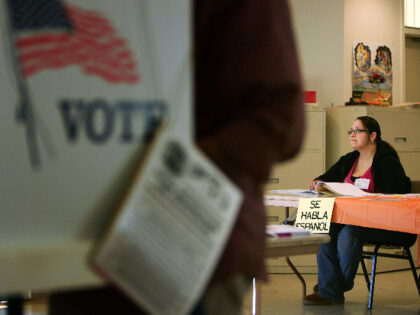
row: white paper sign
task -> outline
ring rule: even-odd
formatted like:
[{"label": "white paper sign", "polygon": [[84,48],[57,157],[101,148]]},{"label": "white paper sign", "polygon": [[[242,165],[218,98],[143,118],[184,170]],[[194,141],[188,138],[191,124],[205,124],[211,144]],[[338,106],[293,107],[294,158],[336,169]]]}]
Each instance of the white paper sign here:
[{"label": "white paper sign", "polygon": [[187,140],[168,130],[159,136],[156,144],[152,147],[144,167],[140,170],[118,215],[104,241],[94,256],[93,263],[94,268],[107,277],[152,314],[182,315],[190,312],[204,288],[216,264],[233,225],[242,196],[239,189]]},{"label": "white paper sign", "polygon": [[334,204],[336,198],[299,198],[299,204],[297,213],[295,226],[310,230],[314,233],[328,233],[330,225]]},{"label": "white paper sign", "polygon": [[0,1],[0,30],[4,36],[0,42],[0,92],[2,103],[0,107],[0,141],[2,148],[0,159],[2,170],[0,181],[0,235],[3,244],[16,243],[34,243],[33,249],[41,242],[64,242],[93,239],[104,224],[136,163],[138,156],[157,122],[162,119],[187,136],[192,136],[191,121],[191,4],[189,0],[172,1],[168,0],[77,0],[47,1],[27,0],[24,5],[17,1]]}]

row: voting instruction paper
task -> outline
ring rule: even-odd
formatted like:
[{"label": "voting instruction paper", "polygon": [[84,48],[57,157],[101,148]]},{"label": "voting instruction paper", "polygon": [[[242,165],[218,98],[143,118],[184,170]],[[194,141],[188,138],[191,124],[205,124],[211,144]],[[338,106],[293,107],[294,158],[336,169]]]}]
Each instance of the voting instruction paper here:
[{"label": "voting instruction paper", "polygon": [[242,198],[241,191],[199,151],[195,148],[193,144],[172,130],[166,130],[159,134],[155,142],[147,153],[148,154],[116,216],[106,233],[94,252],[91,263],[94,270],[116,285],[136,302],[152,314],[188,314],[202,293],[216,264],[230,232]]}]

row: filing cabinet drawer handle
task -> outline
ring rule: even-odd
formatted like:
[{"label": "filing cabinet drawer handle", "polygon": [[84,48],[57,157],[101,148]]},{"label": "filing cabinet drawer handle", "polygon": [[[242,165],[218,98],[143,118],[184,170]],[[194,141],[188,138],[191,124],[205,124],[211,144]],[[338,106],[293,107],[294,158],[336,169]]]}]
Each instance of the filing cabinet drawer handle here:
[{"label": "filing cabinet drawer handle", "polygon": [[395,143],[405,143],[407,142],[407,138],[405,137],[395,137],[394,140]]}]

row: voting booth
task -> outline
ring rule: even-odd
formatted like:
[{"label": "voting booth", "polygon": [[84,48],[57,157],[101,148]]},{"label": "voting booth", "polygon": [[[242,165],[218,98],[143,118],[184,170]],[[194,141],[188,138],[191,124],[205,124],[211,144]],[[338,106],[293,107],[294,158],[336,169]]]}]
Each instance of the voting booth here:
[{"label": "voting booth", "polygon": [[93,241],[103,228],[113,211],[137,163],[154,127],[163,119],[188,138],[192,137],[191,106],[192,101],[191,76],[191,1],[143,0],[128,0],[120,2],[109,0],[26,1],[24,6],[11,1],[4,1],[0,7],[2,34],[6,35],[0,43],[0,92],[2,103],[0,107],[1,166],[0,189],[1,194],[0,217],[0,295],[23,293],[25,289],[48,290],[90,285],[102,282],[87,268],[86,257]]}]

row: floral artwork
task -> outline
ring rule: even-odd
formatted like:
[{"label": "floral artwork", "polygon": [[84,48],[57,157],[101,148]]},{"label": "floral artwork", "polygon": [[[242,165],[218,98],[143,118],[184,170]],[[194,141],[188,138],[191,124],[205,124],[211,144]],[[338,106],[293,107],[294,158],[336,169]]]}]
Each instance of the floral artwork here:
[{"label": "floral artwork", "polygon": [[374,72],[376,73],[372,73],[369,77],[369,82],[371,83],[378,84],[383,83],[385,82],[385,78],[382,74],[378,73]]},{"label": "floral artwork", "polygon": [[356,68],[360,71],[366,72],[371,66],[371,52],[368,46],[364,45],[361,41],[361,43],[358,43],[354,50],[354,57]]},{"label": "floral artwork", "polygon": [[392,104],[392,56],[390,48],[385,45],[381,45],[361,42],[353,42],[353,59],[354,63],[353,72],[353,80],[352,84],[353,98],[355,102],[372,104],[373,105],[388,106]]}]

